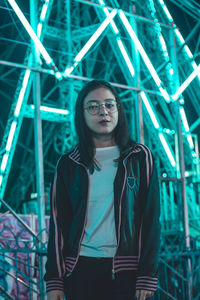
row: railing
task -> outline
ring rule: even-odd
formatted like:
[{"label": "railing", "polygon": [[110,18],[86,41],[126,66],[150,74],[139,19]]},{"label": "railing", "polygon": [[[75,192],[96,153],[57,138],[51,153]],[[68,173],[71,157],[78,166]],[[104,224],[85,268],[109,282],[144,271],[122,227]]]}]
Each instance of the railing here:
[{"label": "railing", "polygon": [[[18,299],[22,300],[29,299],[27,300],[44,299],[45,297],[45,292],[43,276],[44,257],[46,256],[46,243],[41,243],[41,233],[38,235],[38,218],[34,215],[17,215],[10,209],[8,210],[13,214],[3,214],[0,218],[0,293],[0,299]],[[46,224],[48,227],[48,217],[46,220]]]}]

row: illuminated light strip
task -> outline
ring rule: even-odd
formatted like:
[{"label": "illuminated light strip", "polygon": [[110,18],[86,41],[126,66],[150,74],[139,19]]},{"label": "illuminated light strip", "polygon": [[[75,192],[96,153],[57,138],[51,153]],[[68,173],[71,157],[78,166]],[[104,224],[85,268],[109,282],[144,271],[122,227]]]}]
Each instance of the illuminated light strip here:
[{"label": "illuminated light strip", "polygon": [[187,135],[187,139],[191,149],[195,148],[194,147],[194,146],[191,134],[189,132],[189,127],[186,116],[185,111],[183,107],[180,107],[180,113],[184,128]]},{"label": "illuminated light strip", "polygon": [[117,42],[123,56],[129,69],[132,76],[134,76],[135,72],[134,68],[127,53],[123,44],[120,38],[119,40],[118,38]]},{"label": "illuminated light strip", "polygon": [[[17,124],[16,120],[15,122],[14,120],[11,125],[10,130],[8,137],[8,139],[6,145],[6,151],[9,153],[4,154],[1,165],[1,171],[4,172],[8,161],[9,155],[13,140]],[[24,96],[29,79],[30,75],[30,70],[26,70],[22,84],[22,87],[19,94],[16,107],[15,110],[14,115],[17,119],[19,116],[20,112],[23,101]],[[37,29],[38,37],[40,38],[41,35],[42,25],[43,22],[47,12],[49,1],[50,0],[46,0],[45,4],[43,6],[41,13],[42,19],[40,16],[40,20]],[[0,188],[3,182],[3,176],[1,173],[0,178]],[[29,61],[30,63],[31,57],[31,56],[30,56]],[[57,72],[59,78],[59,72]],[[45,9],[44,7],[45,5]]]},{"label": "illuminated light strip", "polygon": [[4,173],[8,159],[8,154],[6,154],[8,153],[4,154],[1,165],[1,171],[3,171]]},{"label": "illuminated light strip", "polygon": [[143,92],[141,92],[141,96],[147,110],[149,114],[155,128],[158,129],[160,126],[154,113],[152,107],[149,102],[147,98],[145,93]]},{"label": "illuminated light strip", "polygon": [[[159,124],[159,122],[156,117],[155,112],[154,114],[152,106],[147,98],[146,94],[143,92],[141,92],[141,97],[143,101],[151,119],[153,124],[156,129],[160,129],[162,127]],[[175,167],[176,164],[175,161],[174,157],[171,151],[163,134],[161,133],[159,133],[159,137],[165,151],[167,155],[172,166]]]},{"label": "illuminated light strip", "polygon": [[39,25],[38,23],[37,30],[37,36],[40,38],[41,37],[42,27],[44,21],[47,13],[49,2],[49,0],[46,0],[44,5],[43,6],[41,11]]},{"label": "illuminated light strip", "polygon": [[[182,45],[184,44],[183,48],[189,57],[191,60],[191,58],[193,59],[193,56],[189,48],[185,43],[185,41],[178,29],[177,28],[174,30],[177,37]],[[170,22],[174,22],[172,17],[171,14],[170,14],[168,9],[163,0],[158,0],[165,13],[167,17]],[[191,63],[194,70],[196,70],[198,67],[195,61],[194,62],[194,59]],[[200,74],[198,74],[198,77],[200,81]]]},{"label": "illuminated light strip", "polygon": [[200,74],[200,63],[198,66],[189,76],[182,84],[178,89],[174,95],[172,97],[173,100],[177,100],[180,94],[181,95],[182,93],[188,86],[197,75]]},{"label": "illuminated light strip", "polygon": [[23,25],[34,42],[36,46],[44,58],[47,63],[48,64],[56,68],[57,69],[54,63],[52,58],[51,58],[41,42],[34,31],[29,23],[22,12],[17,4],[14,0],[7,0],[13,9]]},{"label": "illuminated light strip", "polygon": [[[68,115],[69,113],[69,111],[67,110],[55,108],[53,108],[45,106],[40,106],[40,110],[42,111],[49,112],[57,114]],[[34,105],[30,105],[31,109],[34,110],[35,108],[35,106]]]},{"label": "illuminated light strip", "polygon": [[[117,37],[117,43],[122,54],[126,63],[131,74],[131,76],[134,76],[135,72],[135,71],[130,59],[125,47],[125,46],[122,41],[120,37],[118,35]],[[117,35],[119,34],[119,31],[114,21],[112,20],[110,23],[110,24],[115,35]],[[109,12],[107,8],[103,8],[103,10],[108,17],[109,13]],[[105,5],[105,2],[103,0],[99,0],[99,2],[101,5]]]},{"label": "illuminated light strip", "polygon": [[[191,82],[195,77],[197,75],[200,81],[200,64],[198,67],[194,59],[191,63],[191,64],[194,70],[193,72],[186,80],[178,89],[174,95],[172,97],[173,100],[177,100],[178,98]],[[185,41],[183,37],[177,28],[174,31],[176,36],[181,44],[184,45],[183,48],[187,54],[190,59],[192,58],[193,59],[193,56],[189,48],[185,43]],[[186,133],[189,132],[189,128],[187,120],[185,113],[184,108],[180,108],[180,112],[183,123]],[[163,0],[159,0],[160,3],[164,11],[170,22],[173,22],[173,19],[168,10]],[[191,134],[187,134],[187,138],[190,148],[192,149],[195,147],[194,146]]]},{"label": "illuminated light strip", "polygon": [[16,121],[13,121],[12,126],[11,124],[11,128],[9,134],[9,135],[6,146],[6,151],[10,151],[14,135],[17,124]]},{"label": "illuminated light strip", "polygon": [[73,66],[67,67],[63,75],[65,76],[69,76],[70,74],[88,51],[98,38],[106,28],[111,21],[116,15],[117,14],[117,10],[115,8],[103,22],[96,31],[91,37],[81,50],[74,59],[74,62]]},{"label": "illuminated light strip", "polygon": [[[115,34],[119,34],[119,31],[114,21],[112,20],[110,23]],[[107,8],[105,8],[107,7],[103,8],[103,10],[105,13],[107,17],[108,17],[110,13],[109,12]],[[105,5],[105,2],[103,0],[99,0],[99,2],[101,5]]]},{"label": "illuminated light strip", "polygon": [[119,10],[119,15],[121,19],[131,38],[136,46],[142,57],[146,65],[154,80],[166,102],[170,102],[170,98],[166,90],[163,89],[161,85],[162,83],[157,73],[152,64],[145,51],[137,37],[130,24],[128,20],[122,10]]},{"label": "illuminated light strip", "polygon": [[152,0],[150,0],[150,1],[152,8],[153,12],[152,16],[154,20],[155,24],[156,29],[157,28],[159,39],[161,46],[162,49],[167,60],[166,59],[169,74],[172,76],[174,72],[170,60],[168,53],[167,47],[163,36],[162,34],[162,30],[160,24],[159,24],[157,19],[154,15],[154,11],[156,14],[156,10],[154,5],[154,1]]},{"label": "illuminated light strip", "polygon": [[24,95],[26,90],[27,84],[29,80],[30,74],[30,70],[26,70],[24,78],[22,83],[22,87],[19,94],[17,103],[14,114],[16,118],[17,117],[18,117],[20,112],[23,101]]},{"label": "illuminated light strip", "polygon": [[167,154],[172,166],[175,167],[176,163],[175,164],[175,160],[172,153],[171,152],[171,151],[167,143],[163,134],[161,133],[158,134],[158,135],[165,150]]}]

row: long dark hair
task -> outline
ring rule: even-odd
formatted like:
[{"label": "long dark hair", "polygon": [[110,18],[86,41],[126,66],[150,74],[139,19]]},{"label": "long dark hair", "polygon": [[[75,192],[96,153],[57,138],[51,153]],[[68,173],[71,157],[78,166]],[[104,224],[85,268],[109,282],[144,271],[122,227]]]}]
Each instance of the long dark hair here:
[{"label": "long dark hair", "polygon": [[108,82],[101,80],[93,80],[84,85],[80,91],[77,98],[75,112],[75,124],[76,130],[79,140],[79,146],[81,159],[88,168],[93,172],[96,165],[94,158],[95,152],[95,148],[93,140],[91,131],[86,124],[84,116],[84,112],[83,105],[85,97],[92,91],[99,88],[105,88],[111,91],[111,92],[115,97],[116,101],[118,105],[118,123],[113,133],[116,144],[120,147],[120,154],[130,141],[127,123],[126,117],[123,108],[122,104],[119,97],[112,87]]}]

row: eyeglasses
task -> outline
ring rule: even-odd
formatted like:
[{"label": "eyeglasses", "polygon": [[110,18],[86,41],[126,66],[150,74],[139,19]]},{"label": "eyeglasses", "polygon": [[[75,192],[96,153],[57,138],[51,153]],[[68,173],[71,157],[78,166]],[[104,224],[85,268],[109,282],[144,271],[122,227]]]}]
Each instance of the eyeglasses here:
[{"label": "eyeglasses", "polygon": [[111,100],[107,101],[103,102],[105,103],[101,103],[101,104],[96,101],[93,101],[89,102],[89,104],[84,108],[89,114],[94,115],[99,114],[101,109],[101,106],[104,106],[107,112],[112,113],[116,112],[118,110],[119,106],[115,100]]}]

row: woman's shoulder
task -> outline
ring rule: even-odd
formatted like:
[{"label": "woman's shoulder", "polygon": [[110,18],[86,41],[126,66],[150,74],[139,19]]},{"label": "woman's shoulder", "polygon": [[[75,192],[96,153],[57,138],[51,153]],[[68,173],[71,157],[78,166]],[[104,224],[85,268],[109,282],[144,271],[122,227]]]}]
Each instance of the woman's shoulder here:
[{"label": "woman's shoulder", "polygon": [[149,147],[141,143],[139,143],[132,141],[132,144],[130,141],[129,148],[129,153],[131,152],[132,155],[137,155],[138,157],[138,159],[147,161],[148,159],[153,160],[153,157],[152,152]]},{"label": "woman's shoulder", "polygon": [[79,146],[77,145],[75,146],[67,152],[62,155],[59,159],[57,165],[59,167],[63,167],[63,165],[65,166],[73,161],[73,159],[74,159],[78,158],[79,154]]}]

